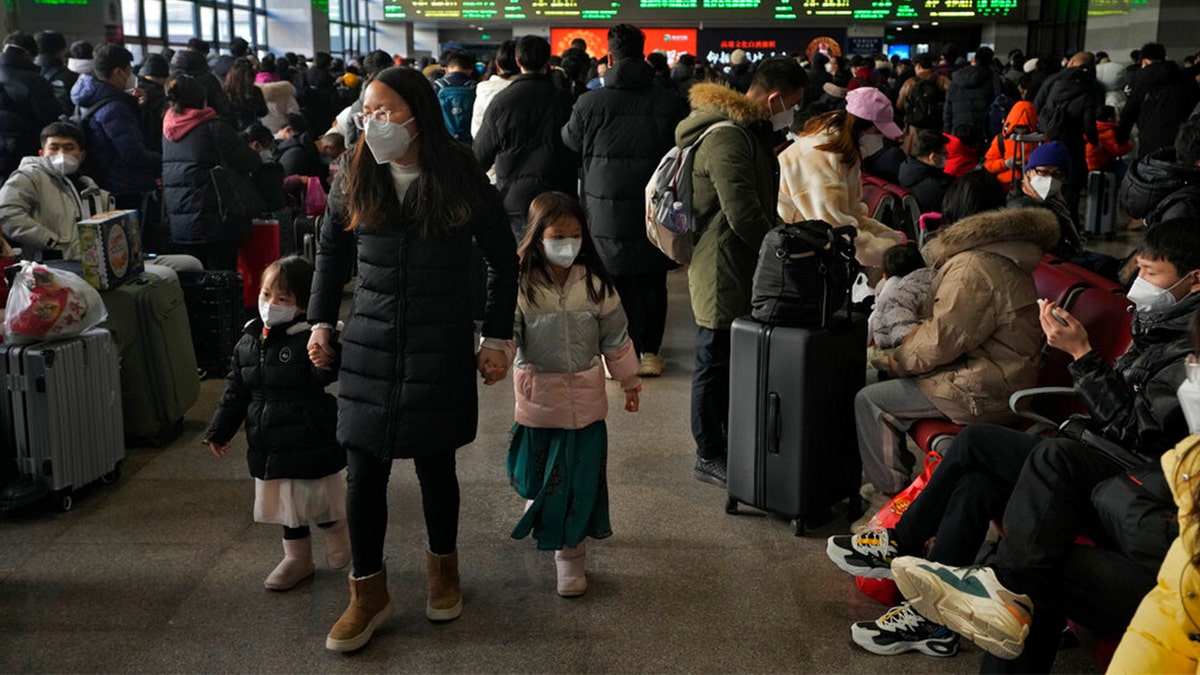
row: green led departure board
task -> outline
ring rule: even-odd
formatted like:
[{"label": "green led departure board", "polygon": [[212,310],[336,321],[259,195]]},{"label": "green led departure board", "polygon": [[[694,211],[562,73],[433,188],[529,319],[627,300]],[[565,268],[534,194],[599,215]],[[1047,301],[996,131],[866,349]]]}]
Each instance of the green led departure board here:
[{"label": "green led departure board", "polygon": [[[551,23],[570,21],[674,21],[682,25],[706,21],[779,21],[815,19],[839,19],[873,21],[896,20],[908,21],[953,19],[1024,20],[1024,0],[384,0],[384,20],[463,19],[527,20]],[[1135,4],[1146,0],[1091,0],[1095,3]]]}]

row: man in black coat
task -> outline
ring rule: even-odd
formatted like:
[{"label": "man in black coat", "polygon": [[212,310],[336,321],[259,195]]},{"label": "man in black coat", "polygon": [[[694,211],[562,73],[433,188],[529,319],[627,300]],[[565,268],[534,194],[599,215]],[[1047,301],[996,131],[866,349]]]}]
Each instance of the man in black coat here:
[{"label": "man in black coat", "polygon": [[542,192],[554,190],[575,194],[577,157],[564,146],[560,131],[571,116],[571,96],[558,88],[545,72],[550,53],[550,44],[542,37],[526,36],[516,44],[516,60],[521,72],[508,87],[495,96],[473,141],[476,155],[485,171],[495,165],[497,186],[502,196],[514,236],[519,244],[524,233],[528,208],[533,199]]},{"label": "man in black coat", "polygon": [[241,37],[235,37],[230,44],[230,54],[218,56],[209,63],[209,68],[216,78],[223,83],[226,76],[229,71],[233,66],[237,59],[250,57],[249,43]]},{"label": "man in black coat", "polygon": [[613,277],[629,320],[629,333],[642,360],[641,376],[658,376],[664,365],[658,355],[665,327],[667,302],[666,273],[673,263],[648,242],[645,231],[645,187],[664,154],[675,145],[674,128],[690,111],[684,98],[653,85],[653,69],[644,60],[644,33],[631,25],[623,24],[608,30],[610,68],[603,74],[604,87],[585,93],[576,103],[561,135],[567,147],[583,156],[583,203],[590,216],[591,235],[602,261]]},{"label": "man in black coat", "polygon": [[1048,79],[1040,89],[1034,101],[1040,125],[1048,140],[1061,142],[1070,154],[1072,168],[1063,191],[1075,223],[1080,222],[1078,207],[1079,196],[1087,184],[1086,143],[1099,146],[1095,114],[1098,107],[1104,105],[1105,89],[1095,78],[1095,56],[1088,52],[1078,52],[1070,58],[1067,68]]},{"label": "man in black coat", "polygon": [[1173,148],[1163,148],[1137,160],[1124,178],[1120,194],[1121,205],[1133,218],[1144,218],[1145,227],[1150,228],[1169,220],[1184,218],[1194,220],[1200,219],[1200,119],[1186,122],[1180,128]]},{"label": "man in black coat", "polygon": [[1141,50],[1142,69],[1134,76],[1128,100],[1122,112],[1118,132],[1118,142],[1126,143],[1135,124],[1139,131],[1138,157],[1142,157],[1162,147],[1169,147],[1174,143],[1180,124],[1185,121],[1200,97],[1200,91],[1194,79],[1190,79],[1176,63],[1166,60],[1166,51],[1162,44],[1148,42]]},{"label": "man in black coat", "polygon": [[70,92],[79,75],[68,68],[62,57],[67,48],[66,39],[59,33],[52,30],[42,30],[35,36],[38,48],[38,54],[34,61],[41,71],[42,75],[50,84],[55,96],[66,111],[71,109]]},{"label": "man in black coat", "polygon": [[331,55],[325,52],[317,52],[313,65],[298,76],[296,86],[298,92],[297,96],[302,111],[309,122],[316,135],[323,135],[332,125],[334,119],[339,110],[334,78],[329,71],[332,61]]},{"label": "man in black coat", "polygon": [[945,101],[943,129],[950,131],[961,125],[969,125],[982,134],[986,128],[987,113],[990,105],[1001,92],[999,77],[992,69],[993,49],[982,47],[977,50],[971,66],[954,71]]},{"label": "man in black coat", "polygon": [[40,130],[62,114],[63,110],[51,86],[42,76],[33,59],[38,55],[37,43],[32,36],[20,32],[7,35],[0,58],[0,181],[5,180],[12,171],[16,169],[23,157],[37,154],[40,144]]}]

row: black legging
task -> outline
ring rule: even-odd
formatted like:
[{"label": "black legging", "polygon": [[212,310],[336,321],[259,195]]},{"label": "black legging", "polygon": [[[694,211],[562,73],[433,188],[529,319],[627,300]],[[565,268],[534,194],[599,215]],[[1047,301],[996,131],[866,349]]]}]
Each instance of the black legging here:
[{"label": "black legging", "polygon": [[[298,540],[310,537],[311,531],[308,526],[302,526],[294,528],[283,526],[283,538],[286,540]],[[317,526],[322,529],[327,529],[335,525],[337,521],[321,523]]]},{"label": "black legging", "polygon": [[[387,524],[387,489],[392,463],[362,452],[347,451],[348,473],[347,515],[350,532],[354,575],[358,577],[370,576],[383,568],[383,547]],[[413,460],[421,487],[423,508],[430,552],[439,555],[451,554],[456,550],[460,497],[454,452],[439,452]]]}]

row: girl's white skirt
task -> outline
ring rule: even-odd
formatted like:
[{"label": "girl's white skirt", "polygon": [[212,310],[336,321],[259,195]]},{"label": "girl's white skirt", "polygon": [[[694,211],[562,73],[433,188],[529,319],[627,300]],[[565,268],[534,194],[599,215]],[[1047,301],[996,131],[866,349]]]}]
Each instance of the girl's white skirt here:
[{"label": "girl's white skirt", "polygon": [[292,528],[337,521],[346,518],[346,469],[319,479],[291,479],[255,480],[256,490],[254,509],[254,521],[262,523],[277,524]]}]

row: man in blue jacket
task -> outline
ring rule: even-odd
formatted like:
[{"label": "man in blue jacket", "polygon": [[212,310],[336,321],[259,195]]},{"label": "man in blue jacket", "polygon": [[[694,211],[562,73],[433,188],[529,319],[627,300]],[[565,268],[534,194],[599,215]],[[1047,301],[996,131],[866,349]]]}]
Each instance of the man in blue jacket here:
[{"label": "man in blue jacket", "polygon": [[136,91],[136,78],[133,73],[131,52],[118,45],[100,45],[94,50],[94,74],[81,76],[72,90],[72,100],[78,108],[89,149],[90,174],[94,176],[102,187],[113,195],[118,209],[140,209],[143,194],[154,191],[161,177],[162,165],[161,154],[149,150],[142,134],[141,111],[138,99],[131,92]]}]

